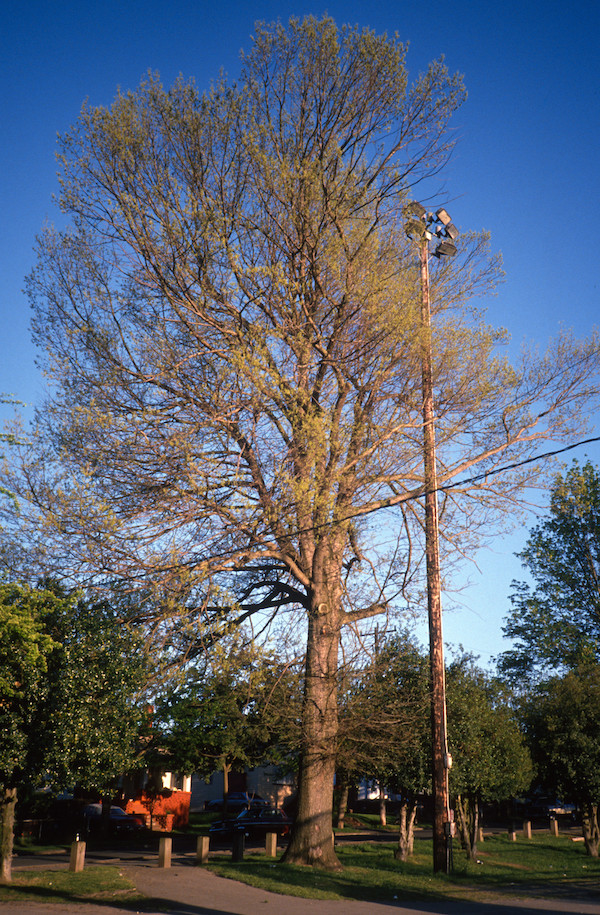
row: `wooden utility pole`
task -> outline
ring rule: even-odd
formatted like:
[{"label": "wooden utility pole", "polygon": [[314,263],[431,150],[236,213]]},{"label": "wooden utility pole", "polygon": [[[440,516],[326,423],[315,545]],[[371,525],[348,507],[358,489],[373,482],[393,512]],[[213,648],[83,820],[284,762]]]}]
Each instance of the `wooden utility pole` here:
[{"label": "wooden utility pole", "polygon": [[442,628],[441,577],[440,571],[435,424],[433,392],[430,299],[429,276],[429,233],[425,231],[419,244],[421,289],[421,343],[424,455],[426,564],[427,576],[430,660],[430,673],[434,818],[433,827],[433,863],[435,872],[449,872],[450,866],[451,819],[449,801],[448,773],[450,761],[447,745],[445,674]]}]

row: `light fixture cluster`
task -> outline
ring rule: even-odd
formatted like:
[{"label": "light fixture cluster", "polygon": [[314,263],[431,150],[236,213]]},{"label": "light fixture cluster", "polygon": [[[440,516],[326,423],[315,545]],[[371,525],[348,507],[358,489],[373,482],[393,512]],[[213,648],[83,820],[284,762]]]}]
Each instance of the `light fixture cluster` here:
[{"label": "light fixture cluster", "polygon": [[435,214],[429,213],[423,205],[416,201],[405,204],[403,211],[406,218],[406,233],[412,240],[429,242],[435,235],[440,240],[432,254],[437,257],[456,255],[457,249],[454,243],[459,234],[458,230],[451,220],[450,216],[444,208],[438,209]]}]

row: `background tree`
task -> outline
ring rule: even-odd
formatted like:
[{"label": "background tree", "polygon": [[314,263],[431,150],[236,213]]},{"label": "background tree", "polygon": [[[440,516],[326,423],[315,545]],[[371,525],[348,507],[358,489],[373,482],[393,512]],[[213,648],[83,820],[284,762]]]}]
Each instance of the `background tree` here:
[{"label": "background tree", "polygon": [[[332,843],[331,804],[337,740],[337,663],[342,628],[391,609],[405,587],[421,529],[423,492],[419,300],[419,276],[403,230],[406,197],[438,175],[453,146],[448,122],[465,97],[462,79],[436,60],[411,84],[406,67],[406,48],[398,40],[309,18],[271,27],[259,25],[235,86],[220,80],[206,96],[181,79],[168,91],[152,76],[135,92],[119,95],[110,109],[84,107],[76,125],[60,140],[61,206],[72,225],[65,233],[49,228],[38,241],[38,265],[29,281],[36,339],[57,386],[37,419],[38,452],[25,455],[22,476],[10,484],[31,506],[31,525],[22,534],[44,554],[38,531],[53,529],[52,557],[75,575],[106,573],[147,588],[149,581],[202,624],[216,625],[291,605],[305,614],[307,645],[298,818],[286,857],[292,862],[338,867]],[[522,486],[537,477],[535,465],[517,466],[547,437],[560,440],[581,431],[580,407],[592,408],[598,345],[561,338],[542,359],[530,354],[514,369],[494,352],[506,336],[489,328],[465,301],[492,288],[498,273],[484,238],[464,236],[455,262],[432,269],[433,347],[440,486],[462,480],[477,466],[477,478],[447,491],[442,512],[447,542],[465,545],[496,509],[514,505]],[[377,509],[399,506],[399,545],[391,548]],[[513,461],[515,470],[491,477],[488,472]]]},{"label": "background tree", "polygon": [[33,789],[48,783],[61,790],[76,785],[104,794],[114,787],[116,779],[137,764],[139,715],[135,694],[145,682],[147,670],[139,637],[128,631],[113,606],[106,602],[94,602],[61,592],[56,586],[34,589],[14,584],[0,585],[0,784],[4,791],[2,827],[2,878],[10,879],[14,818],[18,789]]},{"label": "background tree", "polygon": [[47,657],[55,646],[44,627],[44,618],[49,608],[62,602],[52,593],[33,590],[3,583],[0,587],[0,786],[2,793],[0,804],[0,849],[1,881],[10,882],[15,810],[18,790],[30,768],[30,745],[33,725],[43,692],[43,683],[47,670]]},{"label": "background tree", "polygon": [[239,632],[214,647],[202,665],[186,671],[182,681],[157,700],[153,718],[152,741],[145,756],[162,760],[165,767],[188,774],[197,773],[206,779],[218,769],[223,773],[224,797],[226,806],[230,771],[240,768],[254,767],[262,763],[291,763],[289,756],[292,747],[299,748],[300,688],[292,668],[249,642]]},{"label": "background tree", "polygon": [[525,718],[532,751],[541,780],[548,791],[578,804],[581,811],[584,841],[589,855],[598,857],[600,844],[600,825],[598,814],[600,799],[600,664],[580,665],[561,677],[556,676],[536,686],[525,706]]},{"label": "background tree", "polygon": [[533,776],[531,758],[505,687],[476,666],[471,656],[463,656],[452,662],[447,671],[448,726],[449,740],[453,763],[450,773],[450,787],[455,799],[455,808],[460,839],[469,859],[476,858],[479,823],[479,813],[482,803],[506,800],[529,787]]},{"label": "background tree", "polygon": [[120,777],[140,765],[139,733],[143,718],[144,703],[142,697],[150,675],[150,664],[139,632],[132,631],[124,622],[117,598],[94,600],[75,595],[49,612],[45,619],[45,629],[57,644],[48,660],[46,695],[35,726],[40,748],[38,772],[45,770],[48,777],[61,787],[74,784],[85,790],[97,792],[102,796],[108,821],[110,798]]},{"label": "background tree", "polygon": [[516,677],[536,678],[572,669],[581,664],[600,662],[600,473],[589,461],[582,466],[574,461],[570,468],[556,477],[551,493],[549,513],[532,531],[525,547],[519,556],[533,580],[533,585],[521,582],[513,585],[512,608],[503,631],[505,635],[515,641],[514,648],[500,656],[499,666],[502,673]]},{"label": "background tree", "polygon": [[[417,798],[428,785],[430,774],[429,680],[427,658],[406,632],[380,640],[376,634],[375,647],[369,665],[351,669],[348,676],[349,683],[342,692],[336,777],[338,784],[345,778],[353,783],[367,779],[378,782],[383,798],[387,789],[401,795],[399,839],[397,857],[404,861],[412,853],[417,802]],[[344,808],[340,799],[339,815],[343,823]]]},{"label": "background tree", "polygon": [[398,842],[395,857],[405,862],[412,854],[414,846],[414,831],[419,800],[431,791],[431,771],[432,767],[431,750],[431,698],[429,680],[429,657],[411,642],[403,653],[399,654],[397,662],[399,691],[398,702],[405,703],[413,711],[414,717],[404,743],[398,750],[388,782],[390,789],[400,795],[399,829]]}]

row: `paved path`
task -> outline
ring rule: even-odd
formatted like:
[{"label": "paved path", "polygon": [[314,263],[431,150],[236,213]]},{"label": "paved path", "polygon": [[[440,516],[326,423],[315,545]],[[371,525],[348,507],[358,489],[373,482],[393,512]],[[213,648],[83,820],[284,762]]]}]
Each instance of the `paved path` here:
[{"label": "paved path", "polygon": [[[147,898],[136,906],[114,903],[93,904],[23,903],[0,903],[0,915],[96,915],[123,915],[138,912],[144,915],[510,915],[538,915],[542,913],[580,913],[584,915],[600,915],[600,893],[598,902],[580,901],[572,899],[509,899],[496,895],[492,901],[480,902],[403,903],[401,898],[388,904],[353,901],[310,900],[274,894],[219,877],[202,868],[184,862],[165,870],[157,867],[155,861],[121,863],[122,871]],[[15,870],[29,865],[19,862]],[[53,866],[65,867],[64,862]]]}]

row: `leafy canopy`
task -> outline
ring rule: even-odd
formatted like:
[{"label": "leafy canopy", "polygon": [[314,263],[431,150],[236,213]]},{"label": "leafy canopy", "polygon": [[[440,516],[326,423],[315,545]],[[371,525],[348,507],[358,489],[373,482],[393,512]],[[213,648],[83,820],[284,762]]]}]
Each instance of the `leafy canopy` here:
[{"label": "leafy canopy", "polygon": [[109,603],[90,602],[76,595],[64,595],[55,587],[35,589],[15,584],[0,585],[0,784],[18,787],[25,784],[35,785],[46,779],[61,789],[77,783],[88,789],[105,790],[136,762],[139,715],[136,703],[137,694],[145,682],[147,666],[139,638],[130,632]]},{"label": "leafy canopy", "polygon": [[549,514],[531,533],[525,548],[519,555],[525,567],[533,579],[533,584],[521,582],[513,585],[512,608],[503,631],[506,636],[515,640],[515,647],[501,656],[500,667],[503,672],[515,676],[538,677],[575,668],[580,664],[600,662],[600,472],[590,462],[580,465],[575,461],[569,469],[556,477],[551,493]]},{"label": "leafy canopy", "polygon": [[533,774],[531,758],[505,686],[476,666],[470,655],[456,658],[447,668],[448,725],[449,743],[453,760],[450,776],[451,790],[465,797],[487,802],[505,800],[529,788]]}]

